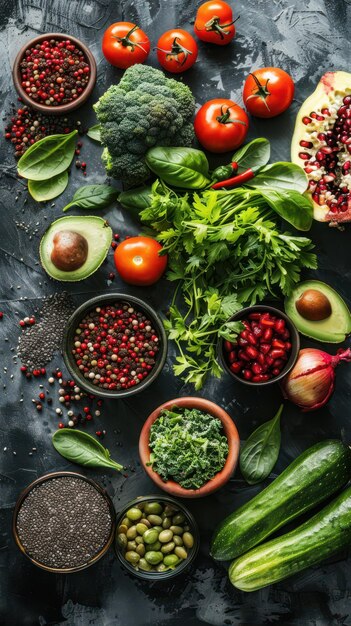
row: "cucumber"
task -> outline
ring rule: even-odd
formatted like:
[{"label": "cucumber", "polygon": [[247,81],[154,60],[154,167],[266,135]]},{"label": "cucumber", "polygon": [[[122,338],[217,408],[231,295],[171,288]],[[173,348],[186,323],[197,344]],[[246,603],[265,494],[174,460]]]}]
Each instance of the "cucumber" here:
[{"label": "cucumber", "polygon": [[334,500],[310,519],[294,530],[286,534],[261,545],[240,557],[232,563],[229,569],[229,577],[232,584],[239,589],[245,591],[254,591],[284,579],[302,570],[319,563],[350,544],[351,540],[351,486]]},{"label": "cucumber", "polygon": [[346,485],[351,475],[351,450],[339,440],[327,440],[316,444],[304,452],[292,463],[267,487],[247,503],[242,506],[224,520],[215,531],[211,546],[211,555],[218,560],[227,560],[232,559],[246,552],[259,543],[283,525],[310,509]]}]

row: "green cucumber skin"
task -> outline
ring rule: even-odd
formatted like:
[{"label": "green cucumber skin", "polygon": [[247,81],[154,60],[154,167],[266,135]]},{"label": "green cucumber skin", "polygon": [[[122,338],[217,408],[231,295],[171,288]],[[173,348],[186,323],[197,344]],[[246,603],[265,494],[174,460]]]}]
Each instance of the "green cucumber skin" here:
[{"label": "green cucumber skin", "polygon": [[313,565],[317,564],[336,553],[341,549],[351,543],[351,487],[349,487],[327,506],[298,528],[284,535],[259,546],[235,560],[229,568],[229,577],[232,584],[242,591],[254,591],[284,579]]},{"label": "green cucumber skin", "polygon": [[327,440],[316,444],[304,452],[292,463],[267,487],[247,503],[242,506],[224,520],[215,531],[211,546],[211,555],[218,560],[227,560],[232,559],[248,551],[282,526],[316,505],[346,485],[351,475],[351,451],[348,446],[337,440]]}]

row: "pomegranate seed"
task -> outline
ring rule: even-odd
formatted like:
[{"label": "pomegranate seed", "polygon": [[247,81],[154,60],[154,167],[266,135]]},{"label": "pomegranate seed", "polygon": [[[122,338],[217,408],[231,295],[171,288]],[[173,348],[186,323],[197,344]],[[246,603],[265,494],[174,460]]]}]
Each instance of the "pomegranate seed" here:
[{"label": "pomegranate seed", "polygon": [[278,376],[280,373],[280,369],[278,368],[273,368],[272,371],[272,375],[274,376]]},{"label": "pomegranate seed", "polygon": [[244,369],[242,372],[244,379],[249,380],[253,377],[252,371],[248,369]]},{"label": "pomegranate seed", "polygon": [[249,332],[247,336],[247,338],[248,342],[252,345],[256,345],[257,343],[257,341],[255,335],[251,332]]},{"label": "pomegranate seed", "polygon": [[264,354],[260,352],[257,357],[257,361],[258,361],[260,365],[264,365],[265,363],[265,356]]},{"label": "pomegranate seed", "polygon": [[344,173],[348,172],[349,168],[350,170],[351,165],[351,161],[347,161],[343,164],[342,168],[342,172]]},{"label": "pomegranate seed", "polygon": [[253,376],[252,381],[255,382],[265,382],[267,381],[272,377],[267,374],[260,374]]},{"label": "pomegranate seed", "polygon": [[243,351],[245,350],[239,350],[238,355],[239,359],[243,360],[244,361],[249,362],[251,360],[249,356]]},{"label": "pomegranate seed", "polygon": [[252,313],[248,315],[249,319],[254,320],[259,320],[261,319],[261,315],[263,314],[260,313]]},{"label": "pomegranate seed", "polygon": [[273,334],[272,328],[266,328],[263,333],[262,337],[262,341],[265,343],[271,341]]},{"label": "pomegranate seed", "polygon": [[236,374],[240,372],[242,367],[242,364],[239,362],[235,362],[230,365],[230,370],[234,373]]},{"label": "pomegranate seed", "polygon": [[330,112],[328,108],[322,108],[321,111],[322,114],[325,115],[330,116]]},{"label": "pomegranate seed", "polygon": [[256,362],[254,362],[251,367],[252,372],[255,374],[261,374],[262,372],[262,368],[260,364]]},{"label": "pomegranate seed", "polygon": [[302,119],[302,121],[304,125],[308,125],[312,121],[310,117],[306,116],[305,115]]},{"label": "pomegranate seed", "polygon": [[290,351],[292,347],[292,344],[290,342],[286,342],[285,345],[285,349],[286,351]]},{"label": "pomegranate seed", "polygon": [[263,354],[267,354],[269,351],[271,347],[269,343],[261,343],[260,346],[260,350]]},{"label": "pomegranate seed", "polygon": [[253,334],[256,338],[260,338],[262,335],[263,330],[262,329],[260,326],[256,325],[253,328]]},{"label": "pomegranate seed", "polygon": [[228,359],[230,363],[234,363],[232,362],[236,361],[236,353],[235,351],[231,351],[228,356]]},{"label": "pomegranate seed", "polygon": [[256,359],[258,355],[258,351],[252,346],[247,346],[245,350],[246,354],[251,358],[249,359]]},{"label": "pomegranate seed", "polygon": [[282,359],[275,359],[274,363],[273,364],[274,367],[279,369],[280,370],[285,364],[284,360]]},{"label": "pomegranate seed", "polygon": [[268,356],[272,358],[274,360],[278,358],[285,357],[286,355],[285,350],[283,349],[272,349],[269,353],[269,355]]},{"label": "pomegranate seed", "polygon": [[300,146],[307,148],[313,148],[313,143],[309,141],[301,140],[300,142]]},{"label": "pomegranate seed", "polygon": [[272,347],[275,348],[281,349],[285,350],[285,343],[283,341],[275,339],[273,339],[272,343]]},{"label": "pomegranate seed", "polygon": [[244,338],[241,335],[238,340],[238,344],[241,346],[246,346],[248,345],[248,341]]},{"label": "pomegranate seed", "polygon": [[225,340],[224,343],[224,350],[227,352],[231,352],[233,348],[233,344],[227,340]]},{"label": "pomegranate seed", "polygon": [[310,159],[312,155],[306,152],[299,152],[298,157],[299,155],[299,158],[305,161]]},{"label": "pomegranate seed", "polygon": [[284,319],[280,319],[275,322],[274,328],[277,333],[280,334],[285,331],[285,321]]}]

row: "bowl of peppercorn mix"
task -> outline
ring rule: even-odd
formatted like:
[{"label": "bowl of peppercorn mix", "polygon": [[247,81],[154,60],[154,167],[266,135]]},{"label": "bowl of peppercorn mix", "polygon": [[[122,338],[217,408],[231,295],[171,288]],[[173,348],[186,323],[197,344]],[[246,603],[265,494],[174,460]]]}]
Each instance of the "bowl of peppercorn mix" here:
[{"label": "bowl of peppercorn mix", "polygon": [[48,33],[37,37],[26,43],[17,54],[13,67],[13,77],[15,88],[25,103],[46,114],[61,115],[74,110],[84,104],[91,94],[96,82],[96,63],[93,55],[87,46],[76,38],[66,34],[58,33]]},{"label": "bowl of peppercorn mix", "polygon": [[162,321],[154,310],[145,302],[137,297],[121,293],[98,296],[87,301],[74,312],[67,324],[63,348],[63,355],[67,367],[73,377],[88,393],[107,398],[126,397],[139,393],[151,384],[162,371],[167,355],[167,339]]}]

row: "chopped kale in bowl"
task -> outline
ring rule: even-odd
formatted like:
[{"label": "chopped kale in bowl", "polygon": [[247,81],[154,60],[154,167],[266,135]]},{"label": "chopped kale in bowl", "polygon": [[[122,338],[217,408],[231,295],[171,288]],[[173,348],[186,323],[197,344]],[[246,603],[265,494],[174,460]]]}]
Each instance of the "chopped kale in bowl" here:
[{"label": "chopped kale in bowl", "polygon": [[172,411],[164,410],[160,416],[151,427],[149,445],[151,450],[149,466],[165,481],[172,479],[185,489],[197,489],[201,487],[223,469],[228,455],[228,442],[224,433],[221,420],[197,409],[193,409],[173,407]]}]

